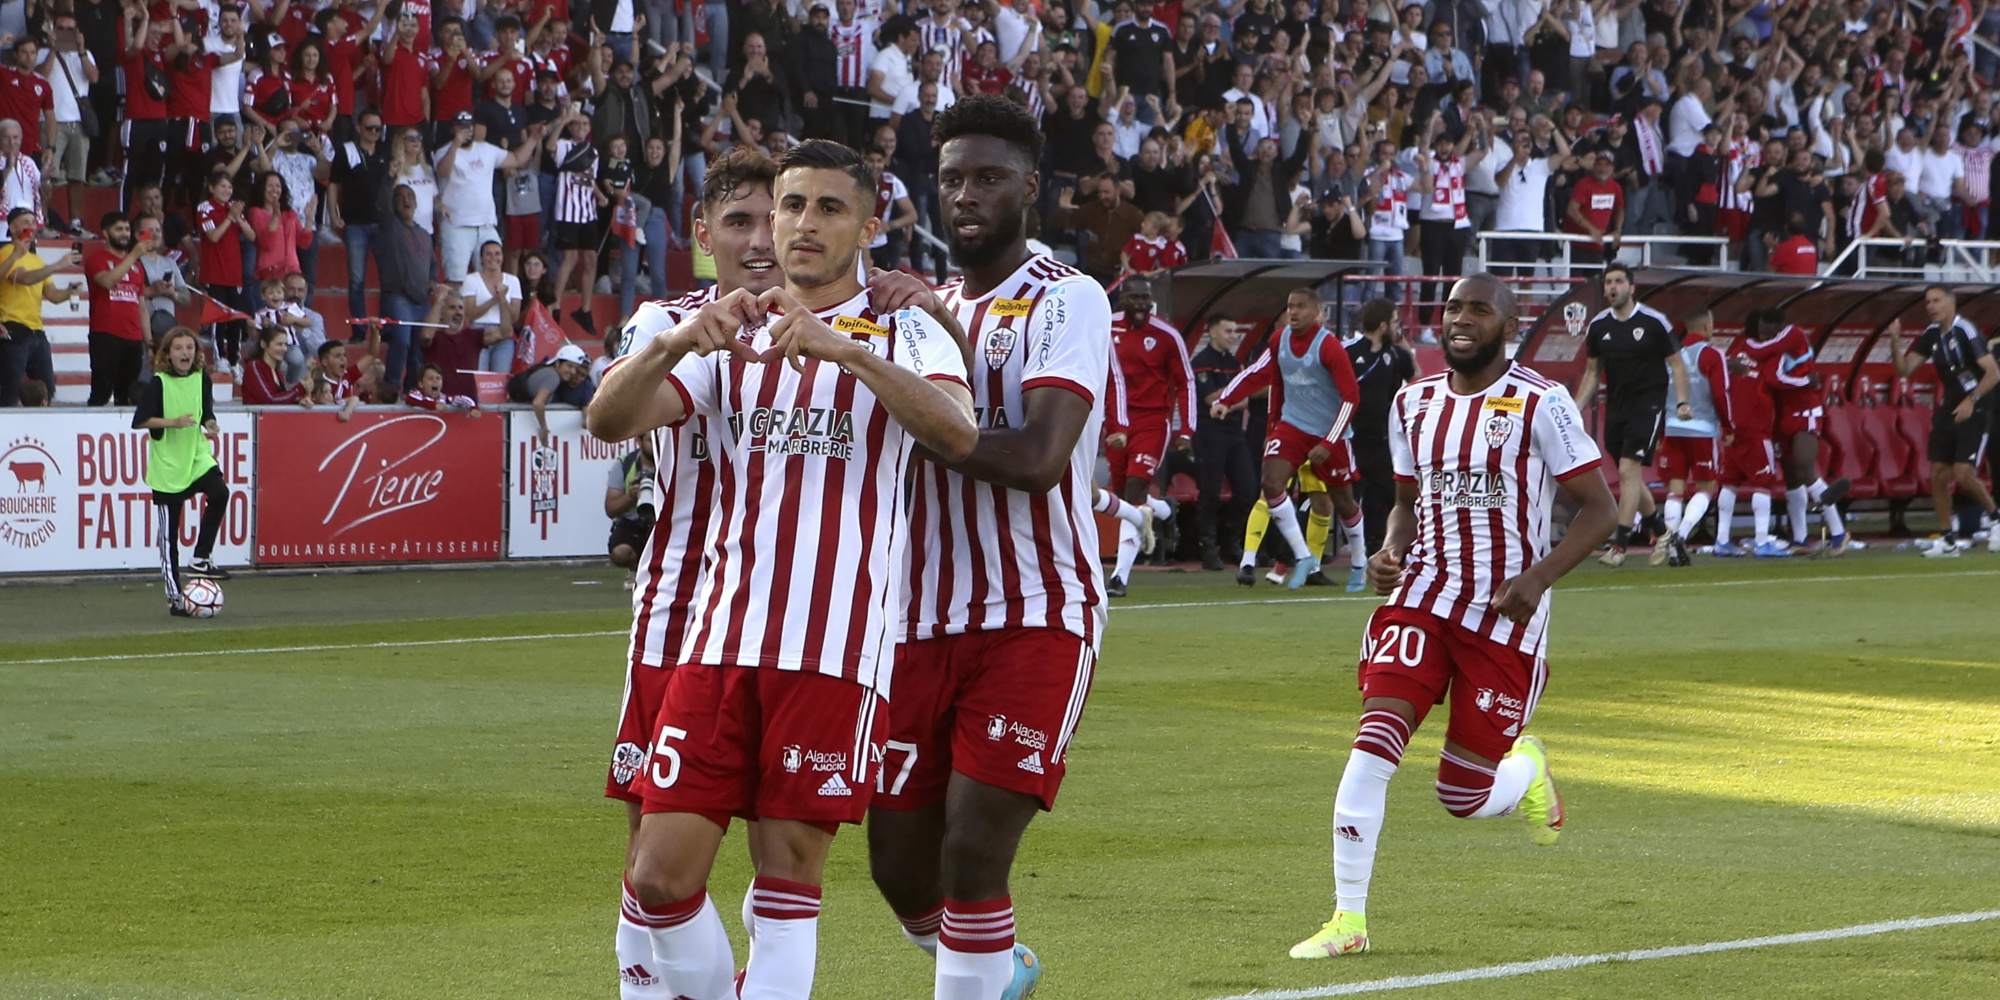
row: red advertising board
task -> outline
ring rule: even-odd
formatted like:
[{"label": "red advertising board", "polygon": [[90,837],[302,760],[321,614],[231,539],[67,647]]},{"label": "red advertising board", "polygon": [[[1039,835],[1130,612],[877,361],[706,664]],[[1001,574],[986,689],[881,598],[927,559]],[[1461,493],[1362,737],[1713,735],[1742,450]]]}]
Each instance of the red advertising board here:
[{"label": "red advertising board", "polygon": [[504,492],[504,418],[450,413],[356,413],[350,422],[338,422],[330,412],[262,413],[258,430],[258,501],[256,505],[256,561],[261,564],[501,559]]}]

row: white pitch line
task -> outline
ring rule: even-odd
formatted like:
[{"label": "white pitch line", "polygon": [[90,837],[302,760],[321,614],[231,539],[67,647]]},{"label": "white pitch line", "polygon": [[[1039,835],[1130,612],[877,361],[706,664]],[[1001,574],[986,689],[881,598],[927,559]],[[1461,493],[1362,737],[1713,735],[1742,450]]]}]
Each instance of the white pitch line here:
[{"label": "white pitch line", "polygon": [[[2000,570],[1974,570],[1949,573],[1919,573],[1755,579],[1655,584],[1636,584],[1558,588],[1551,592],[1558,594],[1599,593],[1643,590],[1684,589],[1719,587],[1785,585],[1790,584],[1983,576],[2000,576]],[[1128,605],[1114,604],[1111,609],[1120,611],[1183,608],[1380,601],[1379,597],[1371,595],[1353,596],[1299,597],[1221,601],[1165,603]]]},{"label": "white pitch line", "polygon": [[382,649],[464,644],[619,636],[628,635],[626,630],[533,634],[394,642],[303,645],[298,646],[99,655],[74,657],[0,660],[0,666],[61,664],[262,654],[276,654],[363,649]]},{"label": "white pitch line", "polygon": [[[49,665],[243,655],[281,654],[340,650],[409,648],[459,644],[592,638],[628,635],[626,629],[582,632],[529,634],[395,642],[327,644],[221,650],[202,650],[0,660],[0,667],[23,665]],[[1564,588],[1557,592],[1565,594],[1740,586],[1778,586],[1794,584],[2000,575],[2000,570],[1976,570],[1952,573],[1920,573],[1733,580],[1702,583],[1639,584]],[[1181,602],[1111,606],[1114,610],[1125,611],[1269,605],[1375,602],[1381,598],[1370,595],[1301,597],[1221,601]]]},{"label": "white pitch line", "polygon": [[1513,963],[1423,975],[1401,976],[1303,989],[1259,991],[1215,1000],[1306,1000],[1408,989],[1575,969],[1599,965],[1691,956],[1749,949],[1829,941],[2000,919],[2000,909],[1921,918],[1912,918],[1821,930],[1691,945],[1673,946],[1580,956],[1555,956],[1537,961]]}]

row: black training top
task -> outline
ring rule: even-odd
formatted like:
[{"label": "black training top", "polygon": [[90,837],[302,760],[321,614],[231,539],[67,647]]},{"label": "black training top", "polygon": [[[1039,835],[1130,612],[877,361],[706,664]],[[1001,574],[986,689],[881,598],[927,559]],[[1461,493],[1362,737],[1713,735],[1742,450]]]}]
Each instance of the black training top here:
[{"label": "black training top", "polygon": [[1611,408],[1645,405],[1663,405],[1670,382],[1667,360],[1679,350],[1679,341],[1672,331],[1672,324],[1665,315],[1643,304],[1637,304],[1629,317],[1621,321],[1610,308],[1600,312],[1590,323],[1586,339],[1587,355],[1598,360],[1609,395],[1608,404]]}]

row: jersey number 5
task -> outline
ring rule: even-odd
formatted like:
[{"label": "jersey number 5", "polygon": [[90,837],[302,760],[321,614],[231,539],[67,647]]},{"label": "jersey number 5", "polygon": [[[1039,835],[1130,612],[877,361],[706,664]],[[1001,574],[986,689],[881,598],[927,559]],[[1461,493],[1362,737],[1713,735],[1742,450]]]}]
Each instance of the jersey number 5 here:
[{"label": "jersey number 5", "polygon": [[[651,753],[650,778],[657,788],[671,788],[677,780],[682,761],[677,750],[669,744],[669,740],[685,738],[688,734],[686,730],[663,725]],[[664,759],[667,764],[666,772],[662,773],[660,763]]]},{"label": "jersey number 5", "polygon": [[1427,634],[1417,627],[1397,624],[1390,624],[1385,626],[1375,640],[1371,663],[1393,665],[1399,662],[1404,666],[1414,668],[1422,663],[1427,641]]}]

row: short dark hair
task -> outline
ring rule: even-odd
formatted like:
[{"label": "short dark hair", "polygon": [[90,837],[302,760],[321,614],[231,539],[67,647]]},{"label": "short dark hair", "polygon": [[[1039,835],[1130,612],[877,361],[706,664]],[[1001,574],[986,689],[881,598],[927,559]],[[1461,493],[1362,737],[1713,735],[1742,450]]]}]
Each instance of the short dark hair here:
[{"label": "short dark hair", "polygon": [[709,164],[701,187],[698,214],[705,216],[714,207],[746,185],[762,185],[767,188],[771,186],[778,172],[778,166],[768,155],[753,146],[737,145]]},{"label": "short dark hair", "polygon": [[1622,272],[1629,283],[1633,280],[1633,272],[1631,267],[1625,264],[1613,261],[1605,266],[1600,276],[1600,281],[1606,280],[1614,272]]},{"label": "short dark hair", "polygon": [[1396,307],[1393,301],[1385,297],[1378,297],[1363,304],[1358,315],[1359,326],[1364,331],[1372,331],[1392,322],[1395,316]]},{"label": "short dark hair", "polygon": [[7,222],[10,226],[17,219],[24,215],[33,217],[36,214],[32,208],[22,207],[18,207],[11,210],[7,216]]},{"label": "short dark hair", "polygon": [[512,29],[518,32],[524,30],[521,20],[513,14],[503,16],[496,21],[494,26],[496,31]]},{"label": "short dark hair", "polygon": [[334,349],[347,347],[346,342],[338,339],[330,339],[321,343],[316,351],[316,357],[323,361]]},{"label": "short dark hair", "polygon": [[796,169],[816,169],[840,171],[848,175],[866,199],[873,199],[878,181],[877,174],[860,153],[851,147],[831,140],[814,138],[802,141],[786,150],[775,162],[777,175]]},{"label": "short dark hair", "polygon": [[129,217],[125,212],[113,210],[104,214],[100,219],[99,232],[105,232],[117,224],[131,222]]},{"label": "short dark hair", "polygon": [[[1947,285],[1942,283],[1933,283],[1928,285],[1924,289],[1924,294],[1928,294],[1931,290],[1937,290],[1942,292],[1955,301],[1956,297],[1956,293],[1954,289]],[[8,221],[12,221],[11,214]]]},{"label": "short dark hair", "polygon": [[1013,102],[995,95],[981,94],[961,99],[937,115],[930,130],[933,147],[939,149],[952,140],[965,136],[982,135],[997,138],[1025,157],[1029,171],[1035,169],[1041,162],[1044,140],[1043,134],[1033,115]]},{"label": "short dark hair", "polygon": [[907,14],[897,14],[890,17],[883,23],[878,36],[883,46],[890,45],[912,33],[918,32],[920,28],[916,19]]}]

